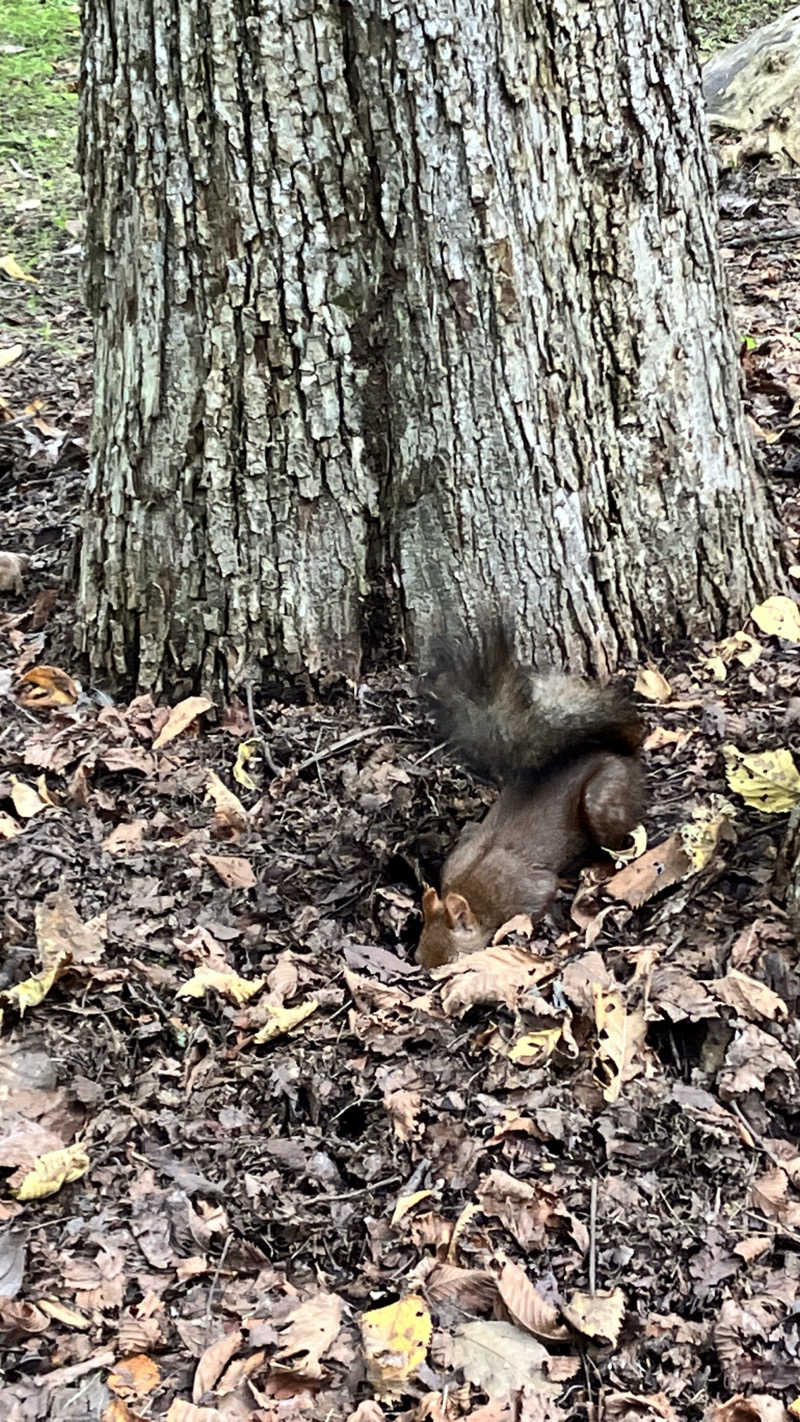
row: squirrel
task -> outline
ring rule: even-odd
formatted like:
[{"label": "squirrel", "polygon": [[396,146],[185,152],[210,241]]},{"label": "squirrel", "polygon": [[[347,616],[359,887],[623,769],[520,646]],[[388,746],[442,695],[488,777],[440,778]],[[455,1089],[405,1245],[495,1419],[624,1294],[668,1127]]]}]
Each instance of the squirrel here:
[{"label": "squirrel", "polygon": [[461,750],[472,767],[500,782],[500,795],[481,823],[467,825],[441,871],[441,893],[426,887],[422,900],[423,928],[415,960],[428,969],[488,946],[500,926],[519,913],[541,918],[556,893],[558,873],[596,846],[619,848],[640,817],[643,795],[640,752],[645,730],[633,704],[621,690],[557,672],[535,673],[515,658],[511,629],[503,619],[488,620],[472,643],[465,636],[438,641],[433,650],[431,670],[425,680],[433,699],[439,733]]}]

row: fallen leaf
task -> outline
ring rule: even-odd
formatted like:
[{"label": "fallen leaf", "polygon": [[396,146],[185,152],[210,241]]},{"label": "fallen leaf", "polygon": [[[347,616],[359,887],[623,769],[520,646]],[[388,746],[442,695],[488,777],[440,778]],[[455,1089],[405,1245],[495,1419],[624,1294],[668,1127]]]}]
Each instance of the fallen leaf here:
[{"label": "fallen leaf", "polygon": [[312,999],[293,1008],[288,1008],[274,1004],[268,1004],[270,1019],[256,1034],[253,1040],[255,1044],[261,1045],[291,1031],[317,1010],[319,1003]]},{"label": "fallen leaf", "polygon": [[782,749],[746,755],[731,744],[722,747],[726,768],[726,776],[729,787],[744,800],[746,804],[765,813],[782,813],[790,810],[800,802],[800,778],[790,750]]},{"label": "fallen leaf", "polygon": [[9,840],[22,832],[22,828],[11,816],[4,812],[0,812],[0,839]]},{"label": "fallen leaf", "polygon": [[720,840],[733,838],[731,825],[735,817],[735,808],[720,796],[713,796],[707,805],[696,808],[692,813],[692,820],[683,824],[678,831],[683,848],[690,861],[692,872],[700,872],[709,864]]},{"label": "fallen leaf", "polygon": [[153,750],[159,750],[171,742],[184,731],[199,717],[213,708],[214,702],[205,696],[193,696],[183,700],[171,709],[164,725],[153,743]]},{"label": "fallen leaf", "polygon": [[156,1363],[147,1355],[139,1354],[124,1358],[117,1363],[113,1371],[107,1375],[106,1382],[110,1389],[124,1399],[131,1399],[144,1397],[160,1383],[160,1372]]},{"label": "fallen leaf", "polygon": [[11,279],[36,284],[38,280],[30,274],[24,271],[13,254],[9,253],[0,257],[0,271]]},{"label": "fallen leaf", "polygon": [[214,771],[210,769],[208,773],[207,788],[207,795],[214,800],[215,808],[215,821],[219,827],[229,827],[238,833],[246,829],[249,823],[248,813],[238,798],[224,783]]},{"label": "fallen leaf", "polygon": [[227,1364],[240,1347],[242,1342],[242,1331],[234,1327],[229,1333],[224,1334],[204,1351],[198,1362],[192,1385],[192,1399],[195,1404],[207,1392],[212,1390]]},{"label": "fallen leaf", "polygon": [[754,1394],[746,1396],[740,1393],[724,1403],[715,1405],[712,1411],[706,1414],[706,1422],[785,1422],[786,1412],[795,1416],[800,1415],[800,1408],[793,1412],[791,1404],[786,1410],[781,1401],[768,1395]]},{"label": "fallen leaf", "polygon": [[253,756],[258,742],[252,741],[242,741],[238,746],[236,759],[233,770],[233,775],[237,782],[246,788],[255,791],[258,787],[246,769],[246,764]]},{"label": "fallen leaf", "polygon": [[761,631],[770,636],[775,636],[793,643],[800,643],[800,606],[789,596],[777,595],[752,608],[751,617]]},{"label": "fallen leaf", "polygon": [[637,860],[623,868],[604,884],[605,892],[633,907],[639,907],[655,894],[685,878],[691,871],[691,861],[684,848],[679,834],[675,833],[665,841],[649,850]]},{"label": "fallen leaf", "polygon": [[232,889],[248,889],[256,886],[258,882],[250,861],[240,856],[227,856],[203,855],[204,859],[215,872],[226,887]]},{"label": "fallen leaf", "polygon": [[558,1310],[544,1299],[532,1283],[523,1269],[515,1263],[507,1262],[502,1269],[498,1283],[499,1296],[512,1321],[540,1339],[561,1340],[569,1338],[569,1331],[561,1322]]},{"label": "fallen leaf", "polygon": [[49,803],[39,795],[38,791],[31,785],[12,777],[11,792],[11,798],[18,815],[24,819],[29,819],[51,807]]},{"label": "fallen leaf", "polygon": [[666,678],[651,665],[646,668],[640,667],[637,672],[634,691],[648,700],[660,703],[668,701],[672,695],[672,689]]},{"label": "fallen leaf", "polygon": [[40,664],[31,668],[21,676],[18,686],[26,689],[17,692],[20,703],[25,706],[37,709],[75,705],[78,699],[79,691],[77,684],[65,671],[53,666]]},{"label": "fallen leaf", "polygon": [[735,969],[730,969],[725,977],[709,982],[708,987],[716,996],[736,1010],[738,1015],[750,1020],[768,1020],[785,1019],[788,1015],[788,1008],[783,999],[765,984]]},{"label": "fallen leaf", "polygon": [[27,557],[7,551],[0,551],[0,591],[10,591],[19,595],[23,592],[24,582],[24,573],[28,563]]},{"label": "fallen leaf", "polygon": [[0,1002],[14,1007],[22,1017],[28,1009],[39,1005],[47,995],[54,984],[66,971],[70,964],[69,955],[64,955],[62,959],[57,959],[48,967],[0,993]]},{"label": "fallen leaf", "polygon": [[[432,1196],[433,1191],[429,1189],[423,1189],[404,1196],[399,1196],[396,1203],[390,1223],[393,1226],[397,1225],[415,1206],[423,1200]],[[0,1281],[3,1275],[0,1274]]]},{"label": "fallen leaf", "polygon": [[621,1090],[627,1047],[627,1017],[624,1003],[620,993],[613,991],[606,991],[595,983],[593,991],[597,1045],[594,1058],[594,1078],[602,1088],[604,1099],[608,1102],[617,1101]]},{"label": "fallen leaf", "polygon": [[395,1303],[366,1313],[361,1316],[361,1333],[369,1380],[381,1391],[391,1391],[393,1386],[411,1376],[424,1362],[432,1333],[432,1322],[424,1300],[416,1295],[411,1295]]},{"label": "fallen leaf", "polygon": [[66,1184],[76,1181],[88,1171],[90,1162],[83,1145],[75,1144],[65,1148],[48,1152],[38,1158],[13,1193],[18,1201],[23,1202],[38,1200],[56,1193]]},{"label": "fallen leaf", "polygon": [[97,963],[102,955],[106,929],[104,920],[82,921],[69,895],[61,890],[36,907],[35,914],[37,944],[43,969],[48,969],[54,965],[67,963],[85,965]]},{"label": "fallen leaf", "polygon": [[545,1348],[531,1336],[510,1322],[480,1320],[460,1325],[453,1336],[453,1364],[463,1371],[465,1378],[492,1398],[520,1392],[523,1387],[532,1393],[551,1390],[543,1370],[549,1356]]},{"label": "fallen leaf", "polygon": [[560,1024],[556,1026],[525,1034],[514,1042],[508,1050],[508,1057],[510,1061],[523,1066],[539,1065],[549,1058],[557,1047],[562,1035],[562,1028]]},{"label": "fallen leaf", "polygon": [[63,1324],[68,1327],[83,1331],[90,1329],[92,1325],[91,1319],[57,1300],[41,1297],[38,1301],[39,1307],[52,1319]]},{"label": "fallen leaf", "polygon": [[141,845],[144,832],[147,827],[147,822],[141,818],[132,822],[117,825],[102,842],[103,849],[110,854],[123,854],[138,849]]},{"label": "fallen leaf", "polygon": [[609,1291],[597,1291],[593,1294],[576,1291],[562,1310],[565,1318],[572,1327],[591,1340],[616,1346],[625,1312],[625,1298],[620,1288]]},{"label": "fallen leaf", "polygon": [[324,1376],[320,1360],[334,1342],[338,1334],[341,1322],[341,1301],[337,1295],[329,1293],[320,1293],[302,1303],[289,1315],[280,1335],[281,1348],[273,1357],[273,1366],[319,1380]]},{"label": "fallen leaf", "polygon": [[16,344],[13,346],[5,348],[0,348],[0,369],[6,368],[17,361],[24,354],[24,346],[20,344]]},{"label": "fallen leaf", "polygon": [[181,986],[177,993],[177,998],[202,998],[210,990],[240,1006],[262,990],[266,979],[248,980],[234,973],[203,966],[198,966],[189,980]]},{"label": "fallen leaf", "polygon": [[725,639],[719,644],[718,651],[725,661],[736,660],[742,665],[747,668],[751,667],[760,657],[763,651],[762,644],[745,631],[740,631]]}]

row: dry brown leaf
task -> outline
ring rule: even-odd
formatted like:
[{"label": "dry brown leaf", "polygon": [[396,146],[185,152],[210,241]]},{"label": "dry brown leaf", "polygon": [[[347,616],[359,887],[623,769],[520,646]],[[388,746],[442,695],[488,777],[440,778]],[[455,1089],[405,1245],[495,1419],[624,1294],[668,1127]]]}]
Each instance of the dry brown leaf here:
[{"label": "dry brown leaf", "polygon": [[5,551],[0,551],[0,592],[10,591],[18,595],[22,593],[24,588],[24,575],[28,562],[27,556]]},{"label": "dry brown leaf", "polygon": [[186,1402],[179,1399],[174,1399],[163,1422],[227,1422],[220,1410],[216,1408],[198,1406],[193,1403]]},{"label": "dry brown leaf", "polygon": [[625,1312],[625,1302],[622,1290],[617,1288],[610,1291],[598,1291],[593,1294],[577,1291],[572,1294],[568,1304],[563,1307],[563,1314],[568,1323],[577,1331],[591,1340],[616,1346]]},{"label": "dry brown leaf", "polygon": [[193,696],[183,700],[171,709],[164,725],[153,743],[153,750],[159,750],[171,742],[191,725],[202,715],[213,708],[214,702],[204,696]]},{"label": "dry brown leaf", "polygon": [[[787,1410],[779,1399],[767,1395],[753,1394],[747,1396],[740,1394],[721,1404],[716,1404],[710,1412],[706,1414],[706,1422],[785,1422]],[[788,1410],[791,1415],[791,1406]]]},{"label": "dry brown leaf", "polygon": [[788,1015],[788,1008],[782,998],[765,984],[735,969],[730,969],[724,978],[711,981],[708,985],[710,991],[736,1011],[739,1016],[753,1021],[762,1020],[768,1021],[785,1019]]},{"label": "dry brown leaf", "polygon": [[47,665],[36,665],[22,675],[18,683],[18,698],[22,705],[32,708],[50,708],[75,705],[78,699],[78,687],[74,680],[60,668]]},{"label": "dry brown leaf", "polygon": [[86,922],[82,921],[70,896],[63,891],[59,891],[42,904],[38,905],[35,911],[36,935],[40,959],[44,969],[49,969],[56,963],[68,961],[74,965],[92,965],[97,963],[102,956],[106,929],[105,919],[97,919]]},{"label": "dry brown leaf", "polygon": [[680,1422],[679,1418],[665,1394],[638,1395],[633,1393],[611,1392],[604,1395],[603,1406],[604,1422],[635,1422],[663,1422]]},{"label": "dry brown leaf", "polygon": [[462,1267],[449,1263],[430,1260],[430,1271],[425,1276],[425,1295],[434,1303],[445,1301],[455,1303],[470,1313],[490,1313],[494,1308],[498,1295],[497,1278],[489,1271]]},{"label": "dry brown leaf", "polygon": [[674,746],[676,750],[681,749],[695,733],[693,729],[676,730],[658,726],[648,735],[643,744],[643,750],[648,751],[660,749],[670,746]]},{"label": "dry brown leaf", "polygon": [[418,1117],[422,1104],[420,1092],[398,1089],[384,1095],[383,1104],[392,1121],[395,1132],[400,1140],[408,1142],[418,1130]]},{"label": "dry brown leaf", "polygon": [[101,1422],[146,1422],[141,1414],[132,1412],[126,1401],[120,1398],[114,1398],[103,1411]]},{"label": "dry brown leaf", "polygon": [[137,1399],[145,1396],[160,1383],[160,1372],[156,1363],[148,1355],[140,1354],[120,1360],[106,1379],[108,1387],[122,1398],[129,1399]]},{"label": "dry brown leaf", "polygon": [[215,822],[219,829],[231,829],[238,834],[244,831],[249,825],[248,813],[236,794],[230,790],[213,770],[209,770],[207,782],[207,796],[213,800],[215,807]]},{"label": "dry brown leaf", "polygon": [[662,843],[650,849],[637,860],[626,866],[605,883],[604,888],[607,893],[633,907],[639,907],[655,894],[679,882],[691,872],[691,861],[682,844],[680,834],[675,833]]},{"label": "dry brown leaf", "polygon": [[240,1329],[234,1329],[229,1333],[223,1335],[205,1350],[199,1359],[192,1384],[192,1399],[195,1403],[214,1387],[226,1366],[242,1345],[242,1333]]},{"label": "dry brown leaf", "polygon": [[102,846],[105,851],[111,854],[122,854],[131,852],[141,847],[144,832],[147,827],[147,822],[141,818],[132,822],[118,825],[113,829],[103,842]]},{"label": "dry brown leaf", "polygon": [[594,1078],[602,1088],[604,1099],[608,1102],[616,1101],[620,1093],[628,1050],[627,1033],[627,1016],[624,1002],[620,993],[615,991],[606,991],[599,985],[594,986],[594,1009],[597,1043],[594,1059]]},{"label": "dry brown leaf", "polygon": [[538,1338],[549,1340],[564,1340],[570,1336],[569,1331],[561,1321],[558,1310],[541,1296],[522,1268],[513,1262],[506,1262],[501,1272],[498,1284],[499,1296],[512,1321]]},{"label": "dry brown leaf", "polygon": [[321,1359],[335,1341],[341,1325],[341,1301],[336,1294],[320,1293],[300,1304],[289,1316],[280,1334],[281,1349],[273,1356],[273,1366],[310,1378],[319,1379],[324,1376]]},{"label": "dry brown leaf", "polygon": [[651,666],[638,669],[634,688],[635,692],[648,700],[660,703],[668,701],[672,695],[672,689],[668,681],[656,668]]},{"label": "dry brown leaf", "polygon": [[203,858],[216,873],[225,887],[232,889],[248,889],[256,886],[258,881],[249,860],[238,856],[227,856],[204,855]]}]

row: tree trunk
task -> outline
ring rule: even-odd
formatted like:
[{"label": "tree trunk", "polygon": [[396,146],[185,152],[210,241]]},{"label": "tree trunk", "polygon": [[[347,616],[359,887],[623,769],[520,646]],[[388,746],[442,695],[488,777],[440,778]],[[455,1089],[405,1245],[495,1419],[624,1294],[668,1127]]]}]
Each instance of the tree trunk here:
[{"label": "tree trunk", "polygon": [[81,643],[94,665],[156,688],[191,683],[219,689],[258,673],[261,665],[356,672],[378,620],[419,648],[443,614],[467,617],[489,599],[511,604],[538,657],[603,671],[651,639],[719,630],[777,582],[774,539],[748,446],[715,233],[712,174],[698,77],[679,0],[567,5],[564,0],[315,0],[84,0],[84,90],[81,156],[88,203],[88,293],[97,328],[94,450],[80,572]]}]

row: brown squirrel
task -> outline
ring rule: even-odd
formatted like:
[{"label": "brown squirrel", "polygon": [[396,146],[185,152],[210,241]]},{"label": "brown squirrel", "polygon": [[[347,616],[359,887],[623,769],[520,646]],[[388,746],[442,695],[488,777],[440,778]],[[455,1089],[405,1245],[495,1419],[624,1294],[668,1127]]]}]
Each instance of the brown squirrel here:
[{"label": "brown squirrel", "polygon": [[427,685],[434,698],[439,732],[461,750],[474,768],[500,781],[501,794],[481,823],[467,825],[442,869],[441,894],[427,887],[422,900],[424,924],[415,960],[429,969],[486,946],[500,926],[518,913],[541,918],[556,892],[558,873],[595,846],[619,847],[639,819],[642,803],[642,774],[639,756],[644,730],[635,708],[622,691],[559,673],[537,674],[517,661],[509,627],[500,619],[487,623],[473,644],[459,637],[436,644]]}]

